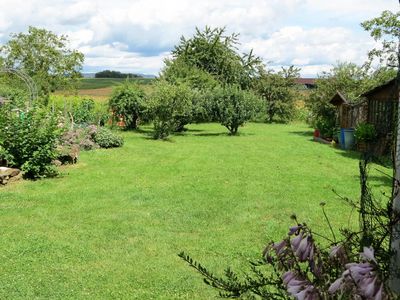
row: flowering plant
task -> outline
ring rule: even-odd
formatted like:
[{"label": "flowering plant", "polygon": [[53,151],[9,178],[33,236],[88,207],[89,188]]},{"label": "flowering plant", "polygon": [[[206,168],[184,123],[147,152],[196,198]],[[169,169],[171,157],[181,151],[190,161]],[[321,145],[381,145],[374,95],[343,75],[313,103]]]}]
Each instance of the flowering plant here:
[{"label": "flowering plant", "polygon": [[376,300],[397,299],[387,285],[389,277],[393,275],[390,262],[392,254],[390,247],[390,235],[394,232],[396,223],[400,221],[400,216],[391,209],[391,199],[385,204],[375,200],[370,191],[368,184],[368,159],[360,161],[361,196],[359,203],[342,197],[347,203],[359,211],[360,228],[357,232],[347,229],[342,229],[339,241],[324,209],[325,203],[321,203],[322,211],[331,231],[331,238],[312,231],[305,223],[299,223],[295,215],[291,218],[297,223],[290,228],[286,237],[278,242],[269,242],[263,252],[262,259],[251,263],[251,273],[246,274],[244,279],[240,279],[238,275],[228,267],[225,278],[216,277],[204,267],[183,252],[178,255],[204,276],[205,283],[220,290],[220,296],[229,298],[248,297],[252,299],[258,296],[264,299],[296,299],[300,300],[351,299],[372,299]]}]

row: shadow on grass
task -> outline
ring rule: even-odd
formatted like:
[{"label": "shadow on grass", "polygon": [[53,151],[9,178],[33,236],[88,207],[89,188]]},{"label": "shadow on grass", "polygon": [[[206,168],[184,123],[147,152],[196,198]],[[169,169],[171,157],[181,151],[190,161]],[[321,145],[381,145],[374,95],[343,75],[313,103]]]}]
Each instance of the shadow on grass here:
[{"label": "shadow on grass", "polygon": [[208,132],[210,133],[205,133],[193,134],[193,136],[207,137],[218,136],[228,136],[230,135],[226,132],[220,133],[216,133]]},{"label": "shadow on grass", "polygon": [[175,140],[172,139],[172,136],[164,139],[155,139],[151,133],[146,135],[140,136],[140,139],[149,140],[155,141],[155,142],[159,141],[162,142],[175,143]]},{"label": "shadow on grass", "polygon": [[292,131],[288,133],[293,134],[306,137],[311,137],[312,139],[313,135],[313,132],[311,131]]},{"label": "shadow on grass", "polygon": [[387,176],[384,174],[380,175],[370,175],[368,176],[369,182],[370,185],[374,187],[387,186],[391,186],[392,184],[392,178],[389,176]]},{"label": "shadow on grass", "polygon": [[354,151],[347,150],[343,150],[336,148],[332,148],[336,151],[334,152],[344,157],[358,160],[362,159],[362,154],[358,152]]}]

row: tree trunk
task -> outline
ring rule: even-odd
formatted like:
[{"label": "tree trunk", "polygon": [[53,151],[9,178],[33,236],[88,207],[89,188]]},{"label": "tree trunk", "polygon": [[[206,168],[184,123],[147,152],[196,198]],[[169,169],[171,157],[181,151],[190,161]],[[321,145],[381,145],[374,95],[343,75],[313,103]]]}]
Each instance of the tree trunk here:
[{"label": "tree trunk", "polygon": [[[392,195],[393,199],[393,211],[395,215],[400,213],[400,40],[399,40],[397,57],[398,59],[398,67],[396,83],[395,88],[396,95],[398,100],[396,126],[397,124],[396,133],[396,139],[394,161],[395,174],[394,175],[393,191]],[[400,226],[400,222],[398,222],[392,227],[391,245],[391,249],[393,253],[391,260],[391,277],[389,281],[390,287],[394,293],[400,295]]]}]

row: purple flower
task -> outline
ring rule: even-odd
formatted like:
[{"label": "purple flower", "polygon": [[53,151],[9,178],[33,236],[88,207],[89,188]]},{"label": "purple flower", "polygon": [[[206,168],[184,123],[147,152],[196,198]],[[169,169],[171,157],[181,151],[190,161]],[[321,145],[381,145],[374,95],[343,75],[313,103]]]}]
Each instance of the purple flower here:
[{"label": "purple flower", "polygon": [[298,225],[298,226],[291,227],[289,230],[289,233],[287,234],[291,235],[298,234],[300,230],[302,227],[302,225]]},{"label": "purple flower", "polygon": [[274,243],[272,247],[275,251],[277,255],[278,256],[279,256],[284,253],[285,248],[287,245],[286,241],[284,239],[283,241],[276,243]]},{"label": "purple flower", "polygon": [[318,291],[310,282],[306,280],[299,277],[298,275],[291,271],[287,271],[283,276],[283,281],[287,289],[287,292],[296,299],[301,300],[316,300],[320,299]]},{"label": "purple flower", "polygon": [[341,277],[336,280],[336,281],[332,283],[328,290],[329,293],[334,294],[340,289],[342,288],[343,282],[343,278]]},{"label": "purple flower", "polygon": [[303,236],[303,235],[301,232],[300,234],[291,240],[291,244],[293,249],[295,250],[293,251],[296,251],[300,244],[302,240]]},{"label": "purple flower", "polygon": [[308,258],[312,258],[312,256],[314,252],[314,245],[311,237],[309,236],[305,236],[301,233],[296,237],[291,240],[291,242],[292,248],[295,254],[301,262],[305,262]]},{"label": "purple flower", "polygon": [[374,252],[373,248],[364,247],[363,249],[363,253],[360,254],[364,259],[373,261],[373,262],[377,263],[375,258],[374,256]]},{"label": "purple flower", "polygon": [[[331,284],[329,291],[332,294],[336,293],[339,289],[344,290],[348,289],[349,291],[356,290],[358,294],[366,299],[373,299],[380,300],[385,298],[386,296],[384,292],[383,284],[379,279],[375,264],[368,262],[362,262],[358,263],[349,263],[345,265],[346,271],[344,271],[341,277]],[[361,257],[372,262],[376,263],[373,250],[372,248],[364,248],[363,254],[362,252]]]}]

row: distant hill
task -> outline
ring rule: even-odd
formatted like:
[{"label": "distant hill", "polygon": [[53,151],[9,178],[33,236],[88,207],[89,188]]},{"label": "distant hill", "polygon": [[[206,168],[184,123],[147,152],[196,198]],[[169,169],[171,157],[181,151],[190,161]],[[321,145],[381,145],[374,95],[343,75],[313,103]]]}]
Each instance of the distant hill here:
[{"label": "distant hill", "polygon": [[[148,74],[138,73],[136,77],[141,78],[148,78],[152,79],[156,78],[156,76],[151,74]],[[96,73],[92,72],[86,72],[82,73],[83,78],[95,78]],[[116,78],[120,78],[118,77],[113,77]],[[109,76],[108,78],[110,78]]]}]

